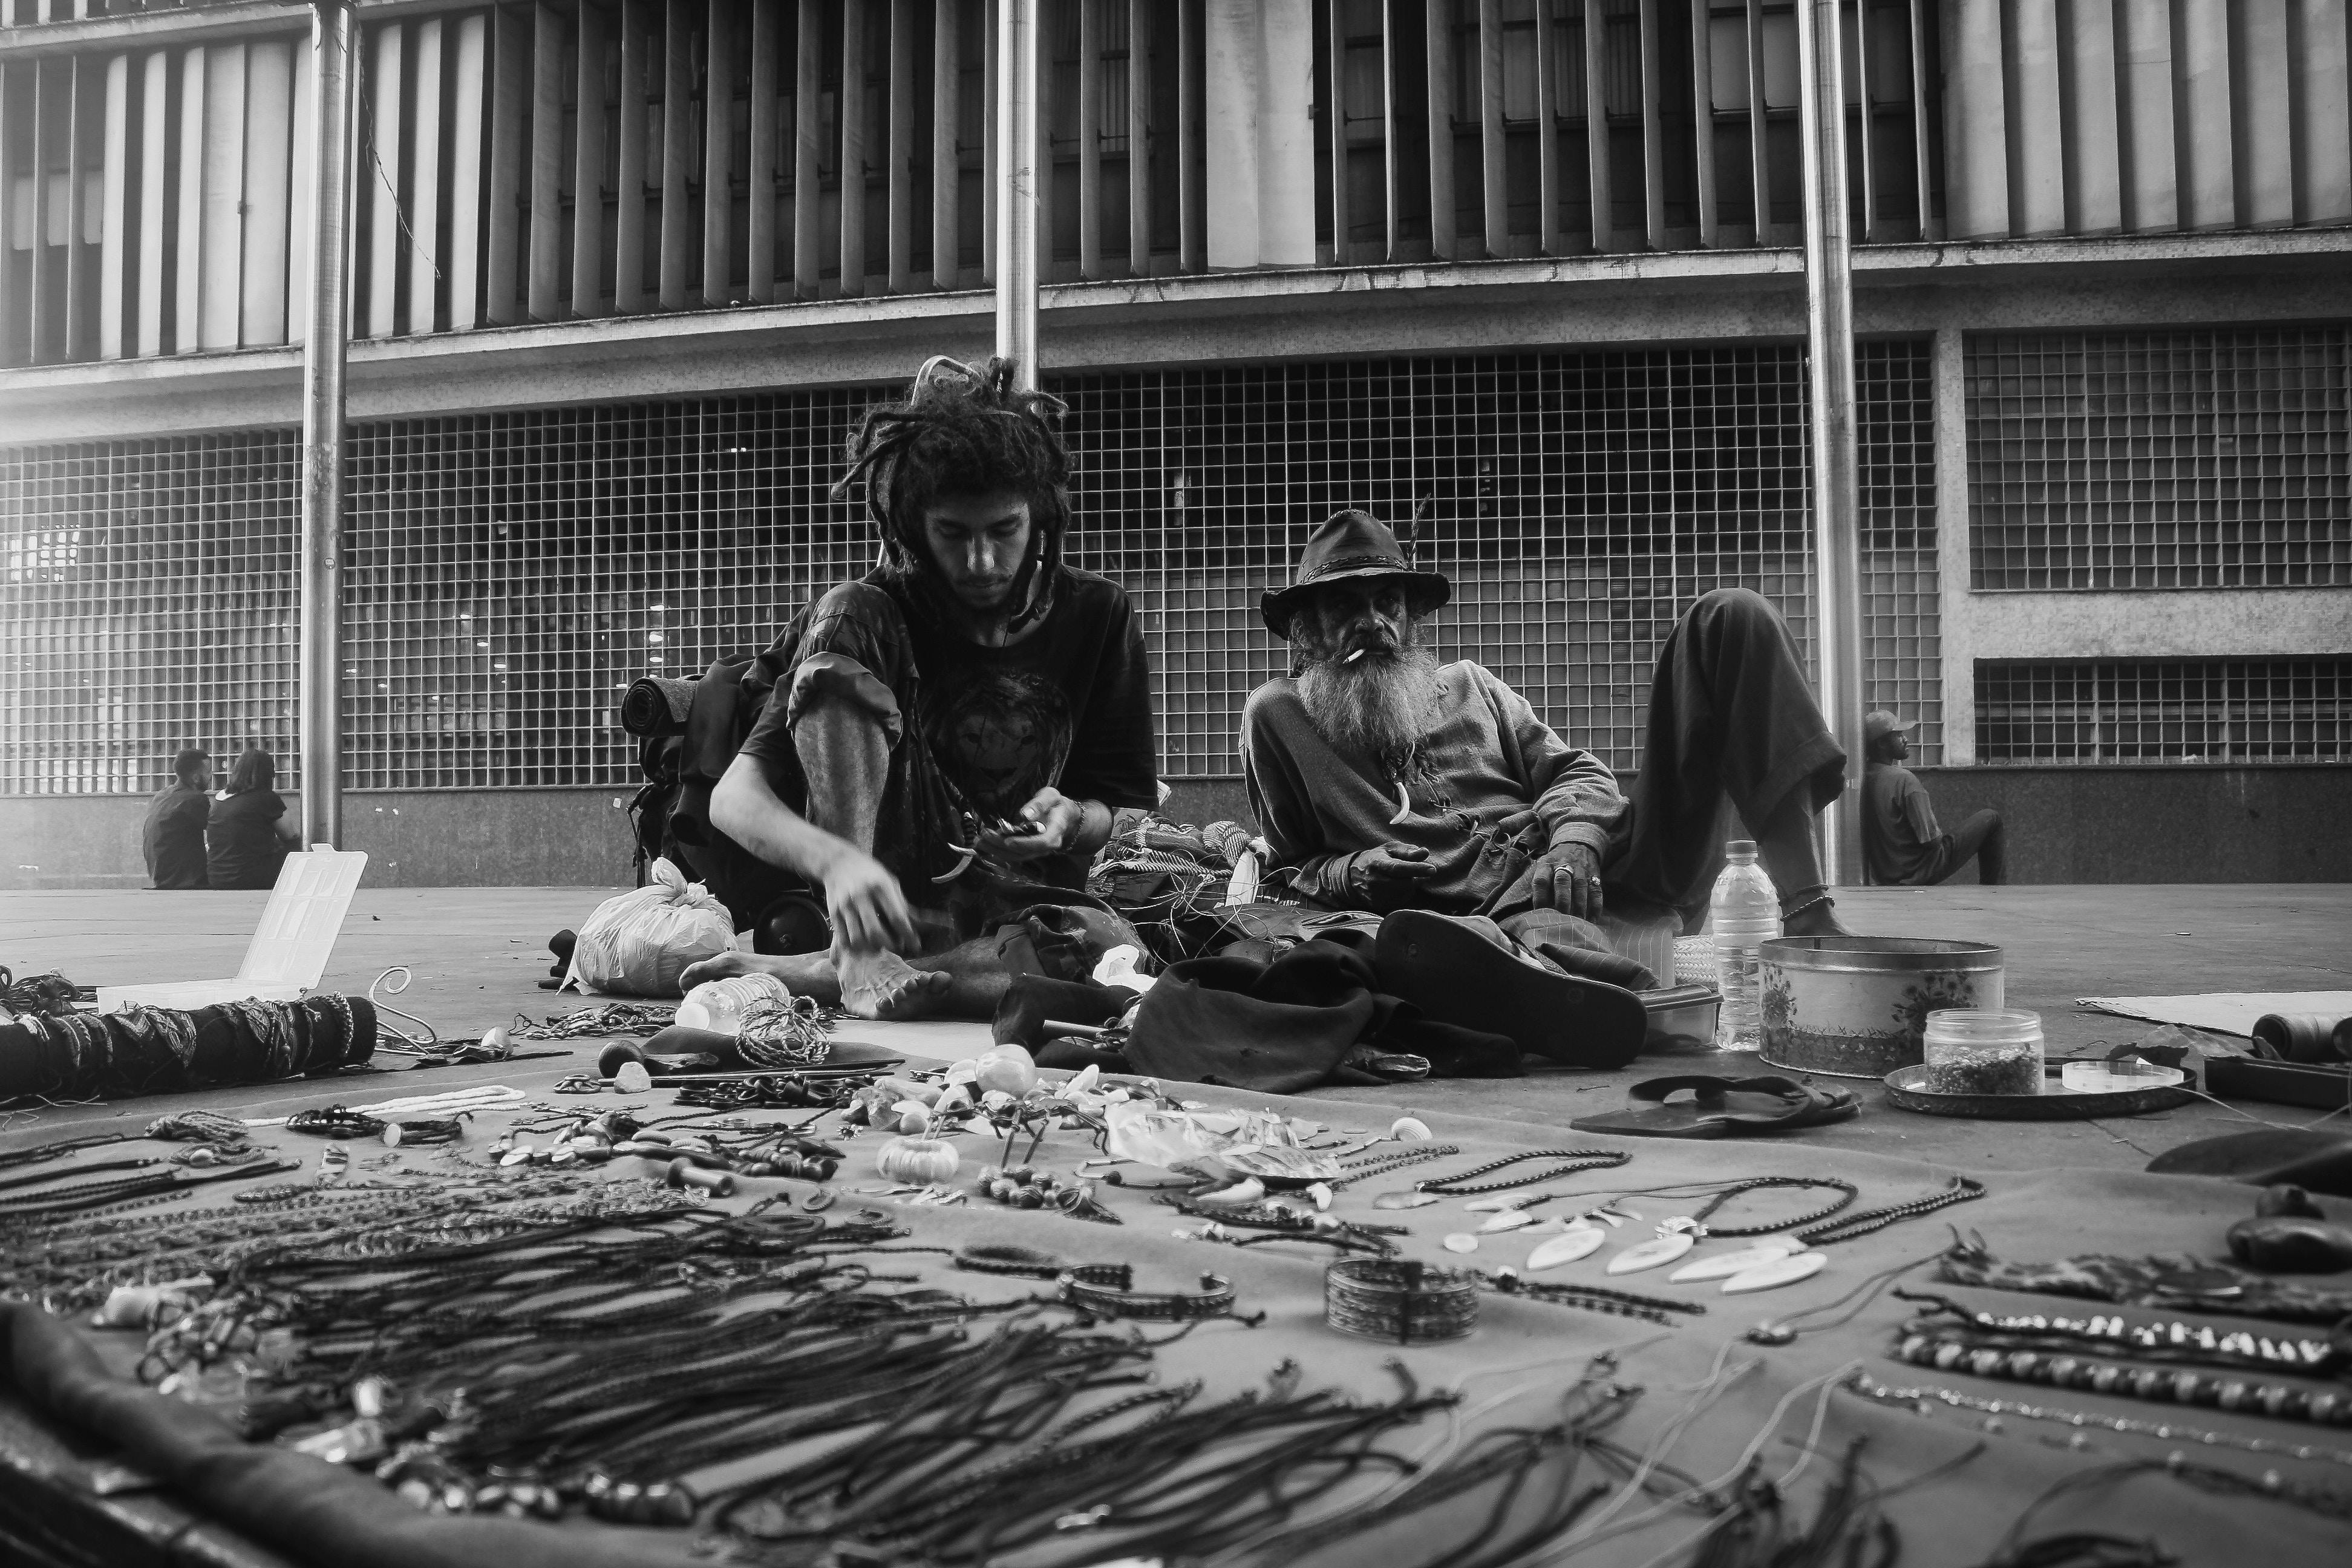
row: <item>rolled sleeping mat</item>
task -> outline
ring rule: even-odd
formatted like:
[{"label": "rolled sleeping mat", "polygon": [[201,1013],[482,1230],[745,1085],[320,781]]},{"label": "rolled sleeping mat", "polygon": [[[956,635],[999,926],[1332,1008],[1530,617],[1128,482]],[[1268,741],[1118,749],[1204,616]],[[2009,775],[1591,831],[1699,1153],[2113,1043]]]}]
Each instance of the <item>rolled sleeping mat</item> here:
[{"label": "rolled sleeping mat", "polygon": [[651,676],[639,678],[627,688],[619,706],[620,726],[630,735],[645,738],[685,733],[696,682],[686,679]]},{"label": "rolled sleeping mat", "polygon": [[2352,1060],[2352,1017],[2330,1014],[2270,1014],[2256,1020],[2252,1037],[2273,1050],[2280,1059],[2299,1063],[2326,1063]]}]

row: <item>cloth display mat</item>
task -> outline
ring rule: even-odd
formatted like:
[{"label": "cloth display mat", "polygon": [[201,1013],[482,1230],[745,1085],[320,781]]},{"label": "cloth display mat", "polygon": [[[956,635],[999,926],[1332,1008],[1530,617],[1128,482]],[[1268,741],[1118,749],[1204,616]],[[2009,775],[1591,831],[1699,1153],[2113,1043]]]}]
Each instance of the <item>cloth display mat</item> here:
[{"label": "cloth display mat", "polygon": [[2339,1017],[2352,1016],[2352,990],[2283,993],[2215,993],[2196,994],[2076,998],[2078,1005],[2116,1016],[2190,1026],[2239,1037],[2251,1037],[2255,1023],[2266,1015],[2321,1015]]},{"label": "cloth display mat", "polygon": [[[1343,1187],[1332,1210],[1346,1218],[1408,1226],[1402,1255],[1439,1267],[1520,1268],[1541,1237],[1488,1236],[1466,1257],[1441,1244],[1486,1219],[1455,1196],[1416,1209],[1380,1211],[1373,1196],[1529,1151],[1611,1149],[1631,1153],[1629,1164],[1506,1191],[1564,1194],[1534,1213],[1570,1215],[1614,1194],[1637,1215],[1589,1259],[1533,1277],[1702,1302],[1707,1310],[1675,1327],[1487,1294],[1474,1335],[1448,1345],[1400,1347],[1348,1338],[1325,1326],[1321,1294],[1331,1247],[1287,1240],[1240,1248],[1177,1237],[1201,1225],[1131,1186],[1097,1188],[1119,1226],[972,1201],[950,1208],[901,1205],[856,1189],[880,1186],[872,1131],[847,1141],[832,1218],[883,1208],[912,1232],[900,1246],[1011,1243],[1083,1262],[1130,1262],[1138,1291],[1192,1290],[1203,1270],[1225,1276],[1260,1326],[1211,1321],[1156,1352],[1160,1384],[1199,1377],[1211,1399],[1256,1389],[1286,1360],[1299,1366],[1303,1385],[1391,1399],[1400,1364],[1423,1386],[1461,1389],[1456,1421],[1435,1418],[1391,1436],[1384,1447],[1435,1458],[1482,1430],[1544,1426],[1594,1355],[1614,1355],[1617,1380],[1646,1390],[1612,1437],[1639,1454],[1684,1422],[1656,1457],[1671,1472],[1713,1482],[1755,1443],[1764,1478],[1798,1468],[1790,1519],[1807,1521],[1855,1437],[1864,1471],[1883,1490],[1936,1472],[1887,1501],[1907,1568],[1983,1563],[2023,1511],[2059,1481],[2129,1459],[2159,1461],[2181,1442],[2011,1418],[1988,1434],[1982,1415],[1937,1405],[1927,1416],[1832,1386],[1853,1369],[1895,1387],[1927,1386],[2331,1448],[2352,1448],[2352,1431],[1993,1382],[1891,1361],[1893,1331],[1914,1309],[1882,1294],[1848,1324],[1763,1348],[1740,1337],[1752,1325],[1833,1303],[1883,1268],[1915,1260],[1896,1283],[2006,1313],[2062,1309],[2048,1300],[1937,1286],[1932,1263],[1958,1227],[2006,1259],[2042,1260],[2083,1253],[2183,1252],[2222,1258],[2227,1226],[2252,1212],[2248,1188],[2215,1179],[2082,1172],[1980,1173],[1988,1195],[1827,1247],[1828,1268],[1807,1282],[1759,1295],[1723,1297],[1713,1283],[1670,1285],[1672,1267],[1611,1278],[1606,1260],[1705,1199],[1635,1195],[1644,1189],[1765,1175],[1840,1179],[1861,1187],[1849,1215],[1935,1194],[1954,1173],[1895,1157],[1833,1152],[1790,1140],[1709,1142],[1617,1139],[1505,1121],[1423,1115],[1436,1140],[1462,1152]],[[2026,1536],[2090,1529],[2155,1542],[2185,1563],[2232,1562],[2252,1539],[2277,1563],[2352,1561],[2352,1527],[2265,1499],[2220,1500],[2162,1473],[2144,1471],[2070,1489],[2033,1514]],[[1579,1563],[1675,1565],[1701,1545],[1709,1512],[1613,1491],[1567,1539]],[[1475,1533],[1490,1511],[1484,1489],[1369,1535],[1279,1554],[1281,1563],[1431,1563]],[[371,1552],[369,1562],[504,1568],[541,1559],[516,1550],[518,1531],[573,1539],[615,1528],[575,1518],[555,1525],[457,1518],[435,1522],[429,1559]],[[1342,1131],[1381,1131],[1409,1108],[1181,1087],[1199,1103],[1279,1112]],[[1047,1286],[953,1270],[939,1255],[894,1252],[888,1270],[982,1300],[1037,1293]],[[2352,1465],[2196,1447],[2200,1462],[2352,1490]],[[1814,1189],[1769,1189],[1734,1198],[1715,1218],[1729,1227],[1813,1212],[1833,1194]],[[188,1500],[294,1560],[325,1563],[299,1530],[272,1530],[249,1509],[206,1510],[199,1495]],[[1116,1561],[1116,1540],[1087,1541],[1079,1531],[1021,1559],[1045,1568]],[[1054,1131],[1032,1163],[1065,1173],[1095,1152],[1086,1132]],[[1341,1513],[1397,1484],[1382,1470],[1314,1505],[1305,1517]],[[78,1330],[119,1373],[137,1361],[141,1334]],[[808,1184],[754,1179],[716,1206],[740,1212],[761,1195],[805,1195]],[[484,1115],[469,1128],[460,1152],[478,1164],[509,1117]],[[966,1190],[995,1148],[967,1135],[955,1186]],[[703,1490],[779,1463],[772,1455],[688,1479]],[[383,1489],[373,1480],[307,1459],[321,1488]],[[627,1102],[646,1115],[671,1114],[671,1094],[659,1089]],[[603,1170],[625,1177],[658,1173],[651,1163],[622,1158]],[[677,1531],[646,1562],[682,1556],[692,1535]],[[257,1137],[315,1157],[317,1143],[278,1131]],[[577,1101],[587,1115],[623,1102],[610,1092]],[[8,1148],[57,1134],[51,1128],[0,1140]],[[1709,1238],[1692,1258],[1748,1245]],[[1615,1479],[1587,1461],[1577,1485]],[[1559,1543],[1522,1562],[1560,1561]],[[750,1112],[761,1124],[802,1114]],[[1264,1562],[1242,1551],[1219,1563]],[[830,1116],[814,1135],[838,1136]]]}]

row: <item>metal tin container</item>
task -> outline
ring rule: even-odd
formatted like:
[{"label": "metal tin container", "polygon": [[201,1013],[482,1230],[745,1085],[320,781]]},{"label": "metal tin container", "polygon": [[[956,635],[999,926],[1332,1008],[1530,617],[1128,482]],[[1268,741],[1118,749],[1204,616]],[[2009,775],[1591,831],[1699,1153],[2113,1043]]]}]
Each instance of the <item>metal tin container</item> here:
[{"label": "metal tin container", "polygon": [[1775,938],[1761,944],[1762,1063],[1785,1069],[1838,1077],[1879,1079],[1897,1068],[1924,1062],[1923,1033],[1928,1013],[1945,1009],[2000,1009],[2004,1001],[2004,955],[1998,946],[1969,942],[1869,936]]}]

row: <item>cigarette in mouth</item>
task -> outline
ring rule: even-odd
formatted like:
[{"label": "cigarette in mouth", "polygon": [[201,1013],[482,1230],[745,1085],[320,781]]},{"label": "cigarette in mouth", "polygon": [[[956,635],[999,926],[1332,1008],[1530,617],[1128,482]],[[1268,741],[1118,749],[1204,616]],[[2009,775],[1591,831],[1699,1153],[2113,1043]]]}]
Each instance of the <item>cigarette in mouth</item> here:
[{"label": "cigarette in mouth", "polygon": [[1364,657],[1368,650],[1360,648],[1345,656],[1342,661],[1343,664],[1352,664]]}]

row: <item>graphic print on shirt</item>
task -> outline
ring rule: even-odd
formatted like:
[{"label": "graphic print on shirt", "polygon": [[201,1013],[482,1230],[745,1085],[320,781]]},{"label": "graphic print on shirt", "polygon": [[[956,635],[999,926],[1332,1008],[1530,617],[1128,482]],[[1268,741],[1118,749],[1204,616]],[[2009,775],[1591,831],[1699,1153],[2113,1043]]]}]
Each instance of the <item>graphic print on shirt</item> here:
[{"label": "graphic print on shirt", "polygon": [[1011,817],[1040,790],[1058,780],[1072,746],[1073,722],[1066,697],[1057,685],[1029,670],[982,670],[965,682],[940,681],[927,701],[926,726],[933,756],[976,812]]}]

